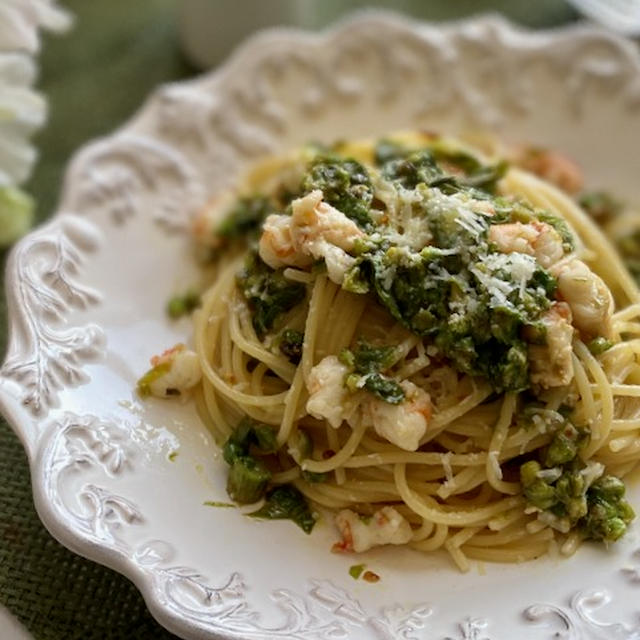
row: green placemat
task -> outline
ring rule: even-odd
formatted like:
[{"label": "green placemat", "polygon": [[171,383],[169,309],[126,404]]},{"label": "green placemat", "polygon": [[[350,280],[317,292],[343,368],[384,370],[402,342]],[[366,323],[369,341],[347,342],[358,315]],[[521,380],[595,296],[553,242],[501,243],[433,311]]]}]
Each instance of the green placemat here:
[{"label": "green placemat", "polygon": [[[37,220],[42,221],[54,211],[63,171],[73,151],[82,143],[109,132],[124,121],[140,106],[150,90],[159,83],[186,77],[195,73],[181,58],[178,49],[175,15],[177,4],[171,0],[68,0],[64,3],[77,15],[75,29],[68,36],[47,38],[42,58],[41,87],[50,100],[51,110],[49,124],[37,141],[42,156],[29,188],[38,202]],[[174,638],[152,619],[139,593],[129,581],[115,572],[83,559],[62,547],[44,529],[33,508],[27,463],[22,447],[4,420],[0,419],[0,600],[29,630],[37,640]],[[506,10],[515,18],[532,25],[550,24],[573,18],[574,14],[561,3],[549,0],[533,5],[522,16],[514,9],[515,3],[499,0],[493,6]],[[451,5],[449,13],[442,8],[449,2],[439,0],[430,4],[432,17],[440,19],[487,7],[488,1],[475,6],[470,0]],[[5,301],[3,293],[0,297],[0,354],[4,354],[6,343],[6,316]]]},{"label": "green placemat", "polygon": [[[37,140],[42,156],[29,186],[38,203],[37,217],[39,221],[46,219],[54,209],[64,168],[74,150],[85,141],[109,132],[129,117],[156,84],[194,74],[179,55],[175,20],[176,4],[171,0],[69,0],[64,3],[77,17],[74,30],[65,36],[47,38],[44,45],[40,86],[50,99],[50,120]],[[137,589],[121,575],[73,554],[54,540],[43,527],[34,510],[27,461],[21,445],[5,421],[0,418],[0,600],[27,628],[37,640],[175,638],[152,619]],[[6,314],[4,293],[0,300],[0,353],[4,354],[6,343]]]}]

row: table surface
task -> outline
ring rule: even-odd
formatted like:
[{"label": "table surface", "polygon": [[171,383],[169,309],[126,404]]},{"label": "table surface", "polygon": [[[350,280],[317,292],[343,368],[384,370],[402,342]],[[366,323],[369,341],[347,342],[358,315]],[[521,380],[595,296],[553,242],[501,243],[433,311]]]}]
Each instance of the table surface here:
[{"label": "table surface", "polygon": [[[85,141],[107,133],[130,116],[156,84],[195,75],[196,71],[180,54],[176,13],[178,4],[170,0],[110,0],[106,2],[68,0],[64,3],[77,17],[74,30],[65,36],[45,38],[40,86],[51,102],[49,125],[36,139],[42,156],[28,187],[38,202],[37,221],[44,221],[54,210],[64,169],[73,151]],[[5,606],[36,639],[174,638],[151,618],[139,593],[125,577],[77,556],[56,542],[41,525],[33,506],[27,461],[21,446],[4,420],[0,420],[0,638],[25,636],[3,620]],[[532,13],[523,10],[524,2],[506,1],[452,4],[447,0],[420,3],[422,15],[439,19],[457,16],[478,8],[498,7],[523,22],[535,25],[558,24],[575,18],[575,14],[559,0],[526,3]],[[6,348],[6,304],[3,294],[0,298],[0,356]]]}]

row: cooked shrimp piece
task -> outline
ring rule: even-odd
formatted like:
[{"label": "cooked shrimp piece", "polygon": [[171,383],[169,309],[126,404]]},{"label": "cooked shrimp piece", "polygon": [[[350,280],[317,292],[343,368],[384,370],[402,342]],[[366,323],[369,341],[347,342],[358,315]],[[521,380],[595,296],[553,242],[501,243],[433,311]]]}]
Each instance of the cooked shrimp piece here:
[{"label": "cooked shrimp piece", "polygon": [[545,149],[527,148],[522,150],[516,155],[515,163],[527,170],[554,184],[569,194],[579,193],[583,186],[583,175],[579,166],[567,156],[559,152]]},{"label": "cooked shrimp piece", "polygon": [[198,356],[194,351],[187,349],[184,344],[178,344],[164,352],[151,358],[152,367],[138,382],[138,389],[141,395],[152,395],[162,398],[181,395],[196,385],[201,380],[202,374]]},{"label": "cooked shrimp piece", "polygon": [[572,342],[574,330],[571,321],[571,311],[568,305],[562,302],[557,302],[548,310],[544,313],[541,319],[546,331],[546,341],[544,345],[530,344],[528,350],[528,356],[532,382],[540,385],[544,388],[548,388],[568,385],[573,378],[574,374],[572,355]]},{"label": "cooked shrimp piece", "polygon": [[583,335],[585,339],[601,336],[608,338],[612,335],[612,318],[614,303],[610,290],[599,276],[592,272],[586,264],[577,258],[569,258],[553,266],[551,272],[558,280],[558,295],[569,304],[573,317],[573,324]]},{"label": "cooked shrimp piece", "polygon": [[518,222],[494,225],[489,228],[489,241],[496,245],[499,251],[503,253],[509,253],[518,252],[533,256],[543,268],[548,268],[562,258],[564,254],[563,242],[559,233],[550,225],[543,222],[535,221],[525,224]]},{"label": "cooked shrimp piece", "polygon": [[324,358],[316,365],[311,370],[307,383],[309,398],[306,405],[307,412],[317,419],[326,419],[332,427],[338,428],[351,412],[354,403],[349,402],[351,394],[344,384],[345,378],[349,370],[334,354]]},{"label": "cooked shrimp piece", "polygon": [[342,212],[323,201],[323,194],[321,190],[314,190],[303,197],[292,201],[292,234],[298,247],[307,246],[312,247],[314,242],[323,240],[346,251],[353,249],[354,242],[366,234],[349,218]]},{"label": "cooked shrimp piece", "polygon": [[384,506],[369,518],[364,518],[349,509],[342,510],[335,516],[335,523],[341,536],[341,541],[334,545],[334,551],[363,552],[375,546],[390,544],[398,545],[407,543],[411,540],[412,532],[410,524],[397,510],[390,506]]},{"label": "cooked shrimp piece", "polygon": [[292,223],[291,216],[276,214],[271,214],[265,220],[262,233],[259,242],[259,254],[263,261],[271,267],[275,269],[287,266],[296,267],[308,267],[312,262],[310,255],[299,251],[292,237]]},{"label": "cooked shrimp piece", "polygon": [[288,266],[306,267],[310,265],[313,260],[324,259],[327,267],[329,279],[341,285],[345,273],[355,260],[347,252],[352,249],[356,240],[365,235],[355,223],[341,212],[323,201],[322,191],[314,190],[303,197],[292,201],[292,216],[272,215],[266,219],[259,245],[259,252],[262,259],[273,268]]},{"label": "cooked shrimp piece", "polygon": [[367,424],[371,424],[379,435],[404,450],[413,451],[417,450],[420,440],[426,431],[432,412],[432,403],[428,393],[407,380],[399,383],[405,393],[405,398],[400,404],[394,405],[377,398],[368,399],[362,406],[363,418]]}]

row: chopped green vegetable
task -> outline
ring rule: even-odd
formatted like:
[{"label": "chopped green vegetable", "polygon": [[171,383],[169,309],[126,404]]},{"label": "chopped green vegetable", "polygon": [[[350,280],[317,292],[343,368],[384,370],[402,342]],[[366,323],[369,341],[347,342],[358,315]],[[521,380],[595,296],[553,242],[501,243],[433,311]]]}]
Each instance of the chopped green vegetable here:
[{"label": "chopped green vegetable", "polygon": [[340,360],[346,365],[353,368],[356,373],[363,374],[383,371],[390,367],[393,362],[395,353],[395,347],[391,346],[375,346],[361,339],[359,339],[353,352],[345,348],[340,355]]},{"label": "chopped green vegetable", "polygon": [[584,520],[581,524],[586,537],[595,540],[603,540],[609,542],[616,541],[626,532],[627,526],[634,518],[635,514],[632,508],[624,498],[625,492],[625,487],[621,480],[611,475],[602,477],[593,483],[587,494],[588,512]]},{"label": "chopped green vegetable", "polygon": [[536,460],[532,460],[521,465],[520,470],[520,479],[523,486],[526,487],[533,485],[538,479],[538,473],[541,469],[540,465]]},{"label": "chopped green vegetable", "polygon": [[272,453],[277,450],[277,441],[276,432],[271,426],[255,422],[249,418],[244,417],[238,424],[223,446],[223,458],[230,466],[237,458],[249,455],[252,444],[260,453],[265,454]]},{"label": "chopped green vegetable", "polygon": [[297,489],[290,485],[284,485],[271,490],[266,498],[265,504],[258,510],[248,515],[256,518],[273,519],[289,519],[296,523],[306,533],[310,533],[315,523],[315,519],[303,494]]},{"label": "chopped green vegetable", "polygon": [[240,198],[235,205],[222,222],[216,231],[217,235],[226,240],[233,240],[245,237],[252,232],[258,231],[265,218],[271,213],[275,211],[269,199],[258,195],[258,196]]},{"label": "chopped green vegetable", "polygon": [[227,492],[232,499],[240,503],[252,503],[264,496],[272,474],[261,461],[256,458],[251,454],[269,454],[277,451],[277,441],[275,432],[272,427],[245,418],[241,420],[223,446],[223,458],[230,466],[227,484]]},{"label": "chopped green vegetable", "polygon": [[279,348],[282,354],[286,356],[291,363],[298,364],[301,358],[304,339],[304,333],[291,329],[287,329],[282,332],[279,343]]},{"label": "chopped green vegetable", "polygon": [[177,451],[173,451],[169,453],[168,458],[171,462],[175,461],[178,455],[178,453]]},{"label": "chopped green vegetable", "polygon": [[635,516],[631,506],[624,500],[625,486],[620,479],[610,475],[602,475],[603,466],[593,462],[585,465],[578,457],[579,448],[588,440],[585,433],[567,421],[555,433],[544,455],[544,468],[537,460],[531,460],[520,466],[520,478],[525,496],[530,504],[562,522],[567,528],[578,527],[588,539],[614,541],[624,534],[629,523]]},{"label": "chopped green vegetable", "polygon": [[429,186],[434,186],[442,181],[443,178],[448,178],[443,172],[436,162],[431,151],[426,149],[407,153],[403,156],[393,158],[384,163],[382,167],[382,176],[388,180],[393,181],[405,189],[415,189],[419,183],[425,184]]},{"label": "chopped green vegetable", "polygon": [[322,190],[324,201],[333,206],[350,218],[365,230],[371,230],[373,226],[369,211],[373,198],[373,190],[367,170],[358,161],[329,156],[319,156],[312,163],[302,182],[302,189],[305,194],[316,189]]},{"label": "chopped green vegetable", "polygon": [[252,324],[259,337],[263,337],[272,327],[280,315],[288,311],[304,300],[306,293],[305,285],[297,282],[293,282],[285,278],[282,270],[273,270],[260,259],[256,252],[251,252],[248,257],[244,268],[238,277],[238,282],[252,313]]},{"label": "chopped green vegetable", "polygon": [[217,501],[204,501],[202,505],[207,506],[221,508],[236,508],[237,505],[236,505],[232,503]]},{"label": "chopped green vegetable", "polygon": [[542,510],[548,509],[555,505],[557,501],[555,489],[551,486],[539,478],[532,483],[524,488],[524,494],[528,501],[534,506]]},{"label": "chopped green vegetable", "polygon": [[361,575],[366,567],[366,565],[364,564],[359,564],[355,565],[352,565],[349,569],[349,574],[353,579],[357,580]]},{"label": "chopped green vegetable", "polygon": [[251,504],[257,501],[264,496],[269,482],[271,479],[271,472],[266,468],[262,462],[250,456],[238,456],[233,461],[230,468],[227,483],[227,492],[234,501],[241,504]]},{"label": "chopped green vegetable", "polygon": [[162,376],[170,371],[172,364],[171,362],[163,362],[146,372],[137,382],[137,391],[141,397],[147,397],[151,395],[151,384]]},{"label": "chopped green vegetable", "polygon": [[[407,189],[414,189],[420,184],[439,188],[445,193],[454,193],[461,190],[470,189],[494,193],[497,181],[505,175],[508,165],[504,160],[494,165],[484,165],[471,155],[459,149],[448,148],[443,144],[433,143],[429,149],[411,150],[389,141],[381,141],[375,151],[375,160],[382,168],[382,173],[385,178],[393,181]],[[453,173],[444,170],[451,169]]]},{"label": "chopped green vegetable", "polygon": [[588,348],[593,355],[598,356],[602,354],[611,348],[615,344],[611,341],[601,336],[599,336],[590,341],[587,345]]},{"label": "chopped green vegetable", "polygon": [[562,428],[558,429],[547,449],[544,461],[545,467],[554,467],[571,461],[576,457],[578,450],[585,438],[585,434],[577,429],[567,420]]},{"label": "chopped green vegetable", "polygon": [[226,463],[231,465],[236,458],[244,456],[248,454],[250,445],[253,438],[253,423],[249,418],[245,418],[240,421],[223,446],[223,457]]},{"label": "chopped green vegetable", "polygon": [[404,400],[405,394],[399,383],[394,379],[381,373],[393,364],[395,350],[394,346],[374,346],[361,339],[359,339],[353,351],[346,349],[342,351],[339,357],[341,362],[353,370],[352,374],[348,375],[344,384],[352,391],[364,389],[391,404],[399,404]]},{"label": "chopped green vegetable", "polygon": [[18,188],[11,186],[0,186],[0,246],[5,246],[11,243],[28,231],[32,223],[35,206],[34,200],[27,194]]},{"label": "chopped green vegetable", "polygon": [[171,318],[176,319],[188,314],[200,306],[200,296],[194,289],[189,289],[183,294],[172,297],[167,304],[167,313]]},{"label": "chopped green vegetable", "polygon": [[258,449],[263,453],[274,453],[278,449],[276,429],[268,425],[259,423],[255,423],[254,430],[255,443]]}]

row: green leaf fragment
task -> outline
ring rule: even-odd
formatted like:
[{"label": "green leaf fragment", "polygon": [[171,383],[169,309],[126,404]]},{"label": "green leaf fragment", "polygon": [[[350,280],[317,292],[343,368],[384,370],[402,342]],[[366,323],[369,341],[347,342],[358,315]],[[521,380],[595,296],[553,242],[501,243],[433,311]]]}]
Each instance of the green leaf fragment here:
[{"label": "green leaf fragment", "polygon": [[366,230],[373,229],[373,223],[369,212],[373,197],[373,189],[368,172],[363,165],[353,159],[343,159],[336,156],[320,156],[313,161],[307,173],[302,180],[302,192],[307,193],[317,189],[322,190],[324,201],[333,206]]},{"label": "green leaf fragment", "polygon": [[241,504],[251,504],[256,502],[264,496],[269,482],[271,479],[271,472],[266,468],[262,462],[250,456],[242,456],[235,458],[230,468],[227,481],[227,492],[234,501]]},{"label": "green leaf fragment", "polygon": [[167,313],[173,320],[189,314],[198,307],[200,306],[200,296],[194,289],[189,289],[183,294],[174,296],[168,301],[166,309]]},{"label": "green leaf fragment", "polygon": [[276,433],[273,427],[261,423],[255,422],[246,416],[240,421],[223,446],[223,457],[226,463],[232,465],[236,458],[246,456],[250,453],[251,446],[253,446],[261,453],[266,454],[275,452],[278,449]]},{"label": "green leaf fragment", "polygon": [[311,532],[314,526],[316,521],[303,494],[297,489],[291,485],[283,485],[272,490],[268,494],[264,505],[258,510],[250,514],[251,517],[269,519],[287,519],[291,520],[301,528],[307,534]]},{"label": "green leaf fragment", "polygon": [[366,566],[365,564],[358,564],[356,565],[352,565],[349,569],[349,574],[352,578],[356,580],[359,579],[364,570],[365,570]]},{"label": "green leaf fragment", "polygon": [[229,240],[241,238],[246,236],[250,233],[259,229],[263,221],[269,214],[274,212],[274,208],[268,198],[257,195],[256,196],[240,198],[226,216],[216,231],[216,234],[223,239]]},{"label": "green leaf fragment", "polygon": [[252,252],[248,257],[244,268],[238,276],[238,283],[252,313],[252,324],[260,339],[271,329],[278,318],[304,300],[306,293],[306,288],[304,284],[291,281],[284,277],[283,270],[274,270],[264,263],[256,253]]},{"label": "green leaf fragment", "polygon": [[401,403],[405,397],[405,393],[399,383],[394,379],[383,375],[379,373],[370,373],[363,376],[364,383],[363,388],[387,403],[396,405]]},{"label": "green leaf fragment", "polygon": [[364,389],[390,404],[399,404],[404,400],[405,394],[399,383],[393,378],[379,373],[392,366],[395,356],[395,346],[375,346],[359,338],[354,350],[344,349],[338,357],[343,364],[354,371],[346,377],[345,385],[353,392],[359,389]]}]

